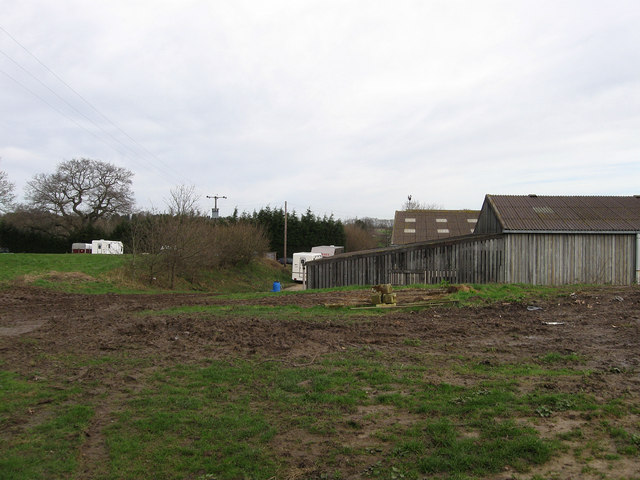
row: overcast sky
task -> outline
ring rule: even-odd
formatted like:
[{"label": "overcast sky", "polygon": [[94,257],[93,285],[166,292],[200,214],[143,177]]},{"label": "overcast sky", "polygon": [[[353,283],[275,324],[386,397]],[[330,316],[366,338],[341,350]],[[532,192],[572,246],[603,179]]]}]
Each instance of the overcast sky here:
[{"label": "overcast sky", "polygon": [[59,162],[85,156],[126,167],[135,173],[133,185],[138,208],[162,208],[170,190],[179,184],[194,185],[207,211],[214,205],[205,195],[227,195],[218,204],[221,215],[283,205],[302,214],[309,206],[314,213],[345,219],[357,217],[392,218],[410,193],[415,200],[449,209],[480,209],[485,194],[622,195],[640,194],[640,1],[326,0],[220,0],[192,1],[0,0],[0,164],[21,197],[26,182],[38,173],[52,173]]}]

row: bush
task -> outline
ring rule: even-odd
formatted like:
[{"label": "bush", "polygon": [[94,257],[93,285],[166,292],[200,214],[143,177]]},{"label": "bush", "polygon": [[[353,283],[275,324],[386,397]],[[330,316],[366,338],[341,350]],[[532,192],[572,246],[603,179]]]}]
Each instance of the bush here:
[{"label": "bush", "polygon": [[217,226],[214,233],[214,242],[219,253],[219,257],[222,264],[235,265],[250,262],[255,256],[260,256],[269,249],[269,241],[265,232],[262,227],[243,222],[224,226]]},{"label": "bush", "polygon": [[376,248],[378,243],[376,238],[366,229],[356,224],[348,224],[344,226],[345,235],[346,239],[345,246],[346,251],[351,252]]},{"label": "bush", "polygon": [[140,276],[149,283],[174,288],[177,280],[181,278],[192,283],[197,283],[203,271],[226,265],[236,265],[248,262],[267,251],[268,242],[262,228],[244,222],[228,225],[218,224],[205,217],[190,215],[149,215],[138,216],[132,227],[133,251],[133,271],[135,276]]}]

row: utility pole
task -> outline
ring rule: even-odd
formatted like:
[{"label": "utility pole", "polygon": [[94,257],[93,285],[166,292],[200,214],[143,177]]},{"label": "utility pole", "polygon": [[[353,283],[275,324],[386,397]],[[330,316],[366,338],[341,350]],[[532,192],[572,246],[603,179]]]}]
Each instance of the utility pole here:
[{"label": "utility pole", "polygon": [[220,199],[227,199],[227,197],[225,196],[220,196],[216,194],[217,195],[211,196],[207,196],[205,197],[209,199],[213,198],[214,200],[214,207],[212,210],[212,214],[211,218],[216,220],[219,216],[219,210],[217,206],[217,200]]},{"label": "utility pole", "polygon": [[285,200],[284,213],[284,264],[286,267],[287,263],[287,203]]}]

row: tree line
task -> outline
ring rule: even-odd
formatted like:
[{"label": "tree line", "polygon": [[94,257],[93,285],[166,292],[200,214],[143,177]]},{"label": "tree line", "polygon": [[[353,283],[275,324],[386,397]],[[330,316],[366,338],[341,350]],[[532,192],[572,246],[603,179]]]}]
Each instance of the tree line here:
[{"label": "tree line", "polygon": [[[324,245],[337,245],[344,246],[346,239],[345,229],[342,221],[334,219],[333,215],[320,217],[315,214],[308,208],[305,213],[299,216],[295,211],[287,212],[286,216],[287,230],[287,255],[291,256],[292,252],[310,251],[313,246]],[[239,215],[237,209],[232,216],[222,219],[227,224],[246,223],[258,226],[264,230],[269,242],[270,250],[275,252],[279,258],[284,255],[285,229],[285,213],[283,208],[274,208],[267,206],[251,213],[245,212]]]},{"label": "tree line", "polygon": [[[284,234],[285,214],[282,208],[265,207],[251,213],[234,211],[233,215],[213,221],[197,208],[199,199],[193,187],[179,186],[172,189],[163,211],[134,211],[131,171],[99,160],[79,158],[59,163],[53,173],[37,173],[25,188],[25,204],[15,204],[14,184],[10,182],[6,173],[0,170],[0,246],[14,252],[37,253],[69,253],[72,243],[105,238],[123,241],[126,251],[133,254],[162,255],[162,264],[171,260],[173,271],[189,263],[189,258],[198,257],[201,264],[216,265],[246,261],[249,256],[273,250],[279,258],[284,255]],[[361,220],[344,223],[331,216],[317,216],[309,209],[299,216],[295,211],[287,213],[287,256],[296,251],[307,251],[317,245],[344,245],[350,251],[381,246],[373,225]],[[211,258],[206,262],[201,261],[205,251]],[[158,257],[146,263],[158,264]],[[150,268],[150,279],[156,273]]]}]

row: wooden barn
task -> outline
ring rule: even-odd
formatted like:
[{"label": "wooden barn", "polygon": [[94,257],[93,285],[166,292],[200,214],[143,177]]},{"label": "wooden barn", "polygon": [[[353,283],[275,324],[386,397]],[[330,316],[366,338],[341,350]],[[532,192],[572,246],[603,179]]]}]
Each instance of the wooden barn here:
[{"label": "wooden barn", "polygon": [[623,197],[603,196],[523,196],[487,195],[485,199],[473,234],[374,250],[350,253],[307,263],[308,288],[323,288],[356,284],[363,285],[386,283],[397,285],[416,283],[436,284],[445,281],[453,283],[519,283],[553,285],[582,283],[597,284],[627,284],[640,283],[640,196]]}]

